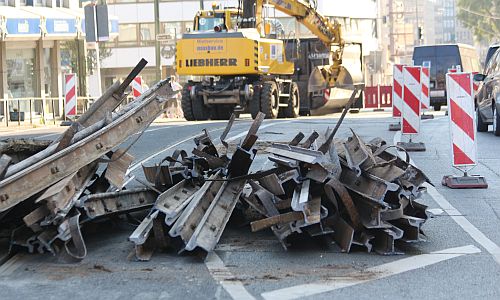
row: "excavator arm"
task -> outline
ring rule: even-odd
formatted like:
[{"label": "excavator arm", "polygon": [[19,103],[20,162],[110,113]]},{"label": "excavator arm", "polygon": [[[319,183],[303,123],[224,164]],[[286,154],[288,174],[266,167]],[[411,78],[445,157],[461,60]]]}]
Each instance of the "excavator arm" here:
[{"label": "excavator arm", "polygon": [[301,0],[256,0],[255,14],[256,24],[262,24],[262,10],[265,4],[271,4],[278,10],[286,14],[294,17],[322,41],[330,50],[332,54],[332,64],[325,66],[319,66],[311,73],[308,87],[310,92],[318,91],[330,87],[337,86],[341,84],[346,72],[342,65],[342,57],[344,46],[344,42],[342,38],[341,28],[339,22],[332,22],[327,18],[320,14],[311,3]]}]

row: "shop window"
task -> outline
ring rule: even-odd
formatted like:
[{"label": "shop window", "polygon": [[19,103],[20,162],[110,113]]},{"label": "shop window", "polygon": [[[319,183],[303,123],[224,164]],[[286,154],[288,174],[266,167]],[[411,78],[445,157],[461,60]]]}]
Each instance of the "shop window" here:
[{"label": "shop window", "polygon": [[140,46],[153,46],[155,42],[155,27],[154,23],[143,23],[141,24],[140,25]]},{"label": "shop window", "polygon": [[36,83],[35,76],[35,49],[7,49],[6,53],[7,73],[7,80],[9,97],[19,98],[35,96],[35,87]]},{"label": "shop window", "polygon": [[126,47],[137,46],[138,42],[137,24],[120,24],[119,27],[119,33],[120,33],[117,40],[118,40],[118,46]]}]

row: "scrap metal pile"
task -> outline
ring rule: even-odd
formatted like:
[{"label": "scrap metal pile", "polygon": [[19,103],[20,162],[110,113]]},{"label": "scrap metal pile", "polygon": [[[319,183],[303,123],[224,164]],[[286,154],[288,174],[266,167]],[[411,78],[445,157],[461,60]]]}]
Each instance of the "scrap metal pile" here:
[{"label": "scrap metal pile", "polygon": [[[425,206],[417,202],[427,178],[420,170],[409,164],[409,156],[404,161],[387,150],[392,147],[377,138],[365,144],[355,132],[346,141],[334,138],[339,125],[322,135],[314,131],[308,138],[300,132],[289,143],[272,143],[262,151],[257,150],[257,132],[265,117],[259,112],[241,143],[231,144],[226,139],[235,119],[233,114],[220,138],[222,146],[215,145],[206,130],[194,138],[195,148],[189,153],[179,149],[156,165],[142,165],[146,181],[136,178],[145,188],[125,188],[128,169],[133,160],[132,155],[117,147],[128,138],[136,141],[153,120],[164,111],[166,103],[177,96],[168,81],[162,81],[131,103],[117,109],[124,97],[124,90],[142,66],[138,66],[122,84],[116,83],[58,139],[29,156],[13,158],[5,153],[0,157],[0,232],[9,234],[11,249],[22,247],[32,252],[66,253],[81,260],[87,253],[80,226],[107,218],[142,211],[148,213],[128,239],[135,244],[136,257],[140,260],[149,260],[155,249],[171,249],[206,253],[214,250],[235,210],[252,211],[253,219],[246,215],[252,231],[270,228],[285,249],[290,246],[291,236],[306,234],[334,241],[343,251],[349,252],[354,244],[385,254],[396,253],[394,241],[414,242],[422,240],[422,226],[427,218]],[[254,158],[263,155],[274,164],[272,168],[250,172]]]},{"label": "scrap metal pile", "polygon": [[[254,121],[247,135],[232,154],[228,154],[229,146],[225,138],[231,127],[234,117],[229,122],[221,138],[223,147],[218,151],[207,133],[195,138],[196,147],[189,157],[185,151],[176,151],[173,156],[165,158],[169,166],[159,165],[149,171],[149,180],[165,190],[159,196],[150,212],[129,238],[136,246],[136,257],[141,260],[149,260],[155,248],[177,247],[180,252],[201,250],[203,254],[214,250],[235,208],[257,212],[261,217],[250,222],[252,232],[270,228],[286,250],[289,245],[289,237],[295,234],[307,234],[314,237],[321,236],[334,241],[344,252],[350,252],[352,245],[360,245],[369,251],[373,249],[382,254],[396,254],[395,241],[413,242],[422,241],[422,226],[427,219],[426,207],[416,201],[423,189],[421,185],[429,180],[420,170],[409,164],[409,157],[403,160],[387,151],[390,147],[382,139],[375,139],[365,144],[355,132],[345,141],[333,139],[335,132],[328,131],[323,137],[315,131],[303,142],[305,135],[299,132],[288,144],[274,143],[257,155],[265,155],[274,164],[273,168],[249,173],[250,167],[258,151],[255,146],[257,130],[265,116],[260,114]],[[173,179],[180,171],[183,175],[180,182]]]}]

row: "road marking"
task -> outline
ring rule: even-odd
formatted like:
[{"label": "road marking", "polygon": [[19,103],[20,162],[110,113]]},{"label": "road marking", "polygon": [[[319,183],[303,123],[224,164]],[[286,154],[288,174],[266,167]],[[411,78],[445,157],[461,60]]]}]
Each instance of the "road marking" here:
[{"label": "road marking", "polygon": [[205,264],[210,274],[213,278],[219,282],[219,283],[233,299],[243,299],[254,300],[257,299],[249,293],[244,286],[241,281],[235,279],[235,278],[227,268],[225,267],[223,262],[218,255],[214,252],[210,252],[205,260]]},{"label": "road marking", "polygon": [[[459,211],[454,207],[451,204],[435,187],[429,184],[425,183],[423,186],[427,188],[427,192],[431,197],[467,234],[491,254],[496,262],[500,265],[500,247],[495,243],[491,240],[476,227]],[[397,141],[401,139],[401,133],[399,130],[394,136],[393,142],[395,145]],[[398,150],[398,154],[403,158],[404,153]],[[411,164],[417,167],[414,161],[410,159]]]},{"label": "road marking", "polygon": [[22,266],[25,261],[23,258],[25,258],[25,255],[20,253],[15,255],[7,261],[2,265],[0,267],[0,276],[7,276],[11,274],[16,270]]},{"label": "road marking", "polygon": [[473,245],[463,246],[464,247],[451,248],[426,254],[417,255],[395,261],[366,269],[363,271],[351,274],[351,276],[343,277],[334,277],[327,281],[322,281],[315,283],[298,285],[289,288],[285,288],[263,293],[261,295],[265,300],[295,299],[332,291],[385,278],[406,272],[422,268],[448,260],[465,255],[479,253],[482,251]]}]

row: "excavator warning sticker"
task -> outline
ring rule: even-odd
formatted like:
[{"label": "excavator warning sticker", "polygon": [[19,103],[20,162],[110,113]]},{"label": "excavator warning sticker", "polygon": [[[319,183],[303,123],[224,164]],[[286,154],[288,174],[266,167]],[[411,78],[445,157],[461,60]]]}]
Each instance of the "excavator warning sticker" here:
[{"label": "excavator warning sticker", "polygon": [[226,48],[226,41],[223,39],[199,39],[195,41],[194,50],[196,52],[201,53],[199,52],[208,53],[217,53],[224,52]]},{"label": "excavator warning sticker", "polygon": [[276,60],[277,56],[277,46],[275,44],[271,44],[270,47],[270,56],[271,60]]}]

